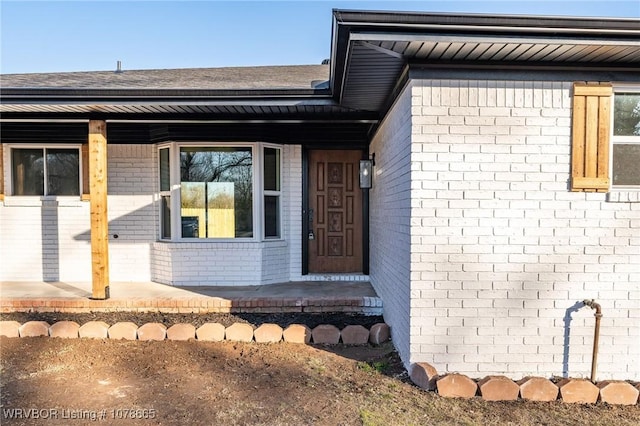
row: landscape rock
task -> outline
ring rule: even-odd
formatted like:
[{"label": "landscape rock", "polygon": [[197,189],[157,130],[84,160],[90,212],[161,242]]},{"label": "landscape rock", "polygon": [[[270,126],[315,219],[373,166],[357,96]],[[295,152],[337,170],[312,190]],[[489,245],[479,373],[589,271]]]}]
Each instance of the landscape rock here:
[{"label": "landscape rock", "polygon": [[19,331],[20,337],[28,337],[49,336],[49,329],[50,325],[44,321],[28,321],[20,326]]},{"label": "landscape rock", "polygon": [[259,326],[254,332],[254,338],[257,343],[274,343],[282,341],[283,331],[279,325],[275,324],[266,323]]},{"label": "landscape rock", "polygon": [[563,402],[570,403],[595,404],[598,398],[600,389],[587,379],[579,379],[567,378],[560,381],[558,385],[561,397]]},{"label": "landscape rock", "polygon": [[203,341],[212,341],[216,342],[223,341],[225,337],[225,328],[222,324],[218,323],[205,323],[196,330],[196,339]]},{"label": "landscape rock", "polygon": [[137,340],[137,334],[138,326],[132,322],[118,322],[110,327],[108,330],[108,336],[110,339],[114,339]]},{"label": "landscape rock", "polygon": [[21,325],[18,321],[0,321],[0,336],[13,337],[20,337],[19,329]]},{"label": "landscape rock", "polygon": [[283,335],[284,342],[293,343],[308,344],[311,340],[311,330],[308,326],[299,324],[291,324],[284,330]]},{"label": "landscape rock", "polygon": [[604,381],[598,383],[597,386],[600,390],[600,397],[601,401],[609,404],[620,405],[635,405],[638,401],[640,390],[630,384],[630,383],[622,381]]},{"label": "landscape rock", "polygon": [[109,325],[102,321],[91,321],[82,325],[79,329],[79,338],[89,338],[104,339],[108,338]]},{"label": "landscape rock", "polygon": [[471,398],[475,396],[477,392],[477,383],[465,375],[456,373],[448,374],[438,379],[436,383],[438,394],[445,397],[464,398]]},{"label": "landscape rock", "polygon": [[50,326],[49,333],[50,337],[71,338],[78,338],[79,334],[79,324],[73,321],[59,321]]},{"label": "landscape rock", "polygon": [[173,325],[166,331],[167,339],[177,341],[186,341],[190,339],[195,339],[195,335],[196,331],[195,327],[191,324],[182,323],[178,323]]},{"label": "landscape rock", "polygon": [[340,330],[334,325],[323,324],[315,327],[312,331],[312,336],[314,344],[338,344],[340,340]]},{"label": "landscape rock", "polygon": [[145,341],[153,340],[156,341],[163,341],[166,337],[166,325],[159,323],[146,323],[137,329],[138,340]]},{"label": "landscape rock", "polygon": [[436,383],[438,376],[437,369],[428,363],[424,362],[419,362],[411,365],[410,372],[410,377],[413,383],[419,387],[423,389],[428,391],[432,391],[436,390]]},{"label": "landscape rock", "polygon": [[371,344],[378,345],[387,342],[390,338],[390,327],[385,323],[375,323],[371,328],[369,332],[369,341]]},{"label": "landscape rock", "polygon": [[349,345],[363,345],[367,344],[369,337],[369,331],[364,326],[360,325],[348,325],[342,329],[341,333],[342,343]]},{"label": "landscape rock", "polygon": [[485,400],[490,401],[514,401],[518,399],[520,388],[514,381],[504,376],[487,376],[478,382],[478,389],[479,387],[481,397]]},{"label": "landscape rock", "polygon": [[546,378],[538,377],[528,377],[519,381],[521,398],[525,400],[536,401],[543,401],[548,402],[557,400],[559,391],[558,386]]},{"label": "landscape rock", "polygon": [[235,323],[225,329],[225,336],[226,340],[240,342],[251,342],[253,339],[254,332],[253,328],[250,324],[242,323]]}]

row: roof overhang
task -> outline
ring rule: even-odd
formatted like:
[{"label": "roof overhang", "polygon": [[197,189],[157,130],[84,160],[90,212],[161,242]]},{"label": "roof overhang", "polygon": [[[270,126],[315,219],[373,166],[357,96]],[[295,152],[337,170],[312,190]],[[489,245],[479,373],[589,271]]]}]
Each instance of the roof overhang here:
[{"label": "roof overhang", "polygon": [[[483,71],[482,78],[525,78],[533,70],[572,72],[571,76],[586,79],[637,80],[640,73],[640,19],[465,15],[334,10],[329,85],[322,78],[328,70],[319,66],[246,70],[234,69],[136,71],[120,74],[101,72],[92,75],[71,73],[46,75],[36,84],[30,75],[21,75],[12,87],[5,83],[0,90],[0,122],[14,124],[16,138],[20,139],[26,122],[68,123],[74,120],[100,119],[124,126],[128,123],[135,124],[145,132],[157,123],[169,124],[182,131],[179,123],[193,123],[208,129],[217,124],[231,127],[246,124],[258,126],[268,133],[246,133],[252,137],[262,137],[266,134],[293,141],[316,138],[319,134],[326,141],[338,139],[360,143],[367,140],[397,93],[408,79],[431,75],[435,78],[471,78]],[[265,72],[269,74],[263,86],[258,80]],[[339,128],[345,129],[342,134],[330,132]],[[299,76],[288,84],[291,73]]]},{"label": "roof overhang", "polygon": [[375,12],[334,10],[332,45],[332,64],[330,86],[341,105],[350,108],[383,111],[408,66],[443,68],[458,70],[466,68],[551,70],[562,71],[636,73],[640,72],[640,19],[546,17],[536,16],[494,16],[465,14],[454,16],[442,14]]}]

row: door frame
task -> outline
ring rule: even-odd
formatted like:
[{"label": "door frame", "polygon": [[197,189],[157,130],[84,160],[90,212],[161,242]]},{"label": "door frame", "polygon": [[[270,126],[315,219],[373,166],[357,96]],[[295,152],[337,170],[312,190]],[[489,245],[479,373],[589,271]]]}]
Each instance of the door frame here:
[{"label": "door frame", "polygon": [[[302,275],[309,275],[309,242],[308,235],[310,230],[308,216],[310,200],[309,199],[309,185],[310,181],[309,170],[310,169],[309,156],[310,151],[319,150],[360,150],[362,153],[361,158],[366,160],[369,156],[368,147],[334,146],[318,146],[315,145],[311,146],[302,146],[302,153],[302,233],[301,237],[302,247],[302,266],[301,271]],[[361,189],[362,195],[362,273],[367,276],[370,270],[369,253],[369,189]]]}]

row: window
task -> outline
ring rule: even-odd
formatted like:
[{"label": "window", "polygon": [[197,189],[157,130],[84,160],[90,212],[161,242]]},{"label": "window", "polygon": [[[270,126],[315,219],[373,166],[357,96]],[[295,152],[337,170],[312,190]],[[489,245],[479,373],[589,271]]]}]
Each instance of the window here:
[{"label": "window", "polygon": [[258,236],[269,239],[280,238],[281,182],[281,148],[261,144],[215,145],[191,145],[174,143],[167,147],[159,147],[160,206],[160,235],[162,239],[252,239]]},{"label": "window", "polygon": [[35,148],[30,147],[26,148],[11,148],[11,160],[12,194],[20,196],[34,195],[47,196],[70,195],[80,195],[80,153],[79,148],[59,147],[53,147]]},{"label": "window", "polygon": [[161,211],[160,215],[161,229],[160,231],[162,239],[171,239],[171,188],[170,147],[164,147],[159,150],[160,189]]},{"label": "window", "polygon": [[640,92],[632,93],[634,92],[614,92],[613,113],[612,158],[611,164],[612,174],[612,185],[617,186],[635,186],[640,185],[640,150]]},{"label": "window", "polygon": [[181,147],[180,152],[180,174],[181,224],[183,238],[249,238],[253,236],[253,155],[251,147]]},{"label": "window", "polygon": [[280,230],[280,174],[281,165],[280,161],[280,149],[269,147],[265,147],[263,156],[264,160],[264,228],[265,238],[277,238],[281,237]]}]

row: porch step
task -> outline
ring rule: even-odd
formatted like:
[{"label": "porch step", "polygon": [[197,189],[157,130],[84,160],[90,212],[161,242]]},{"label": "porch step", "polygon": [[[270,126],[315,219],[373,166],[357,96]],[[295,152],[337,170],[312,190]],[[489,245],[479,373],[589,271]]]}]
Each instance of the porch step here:
[{"label": "porch step", "polygon": [[0,312],[6,313],[13,312],[70,312],[74,313],[123,311],[177,313],[278,313],[282,312],[327,313],[335,312],[354,313],[369,315],[382,315],[382,300],[378,297],[365,296],[361,297],[333,297],[319,298],[315,297],[281,298],[259,297],[226,299],[215,297],[200,296],[189,298],[111,298],[107,300],[93,300],[85,298],[1,298],[0,303]]},{"label": "porch step", "polygon": [[104,300],[91,300],[90,284],[0,282],[0,312],[70,312],[74,313],[122,311],[176,313],[279,313],[283,312],[302,313],[352,313],[370,315],[382,315],[382,301],[376,294],[369,282],[341,281],[309,282],[290,282],[257,286],[215,287],[211,286],[193,287],[174,287],[152,282],[136,283],[112,283],[110,287],[111,298]]}]

